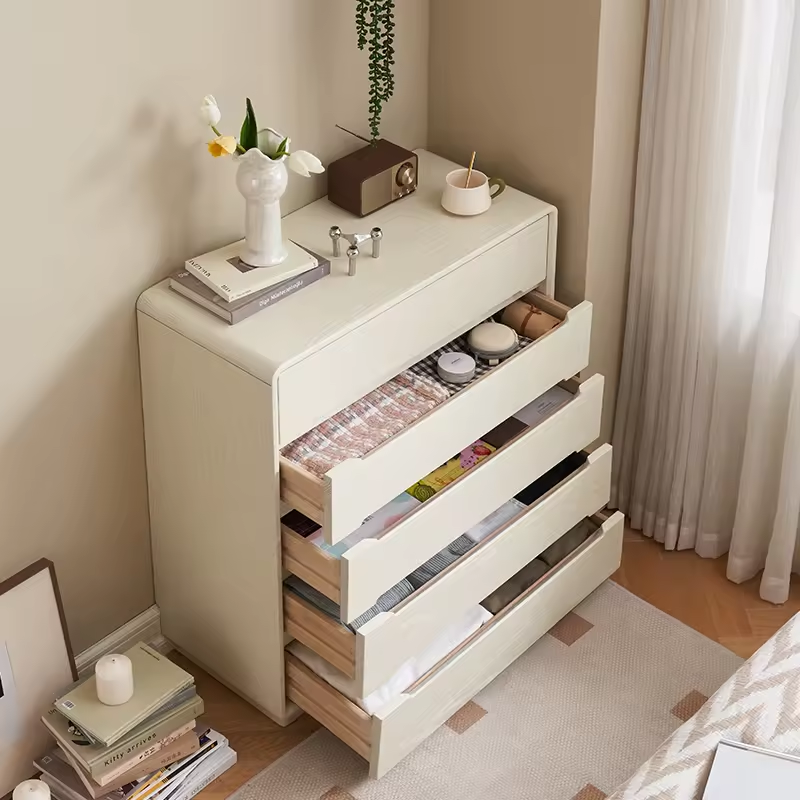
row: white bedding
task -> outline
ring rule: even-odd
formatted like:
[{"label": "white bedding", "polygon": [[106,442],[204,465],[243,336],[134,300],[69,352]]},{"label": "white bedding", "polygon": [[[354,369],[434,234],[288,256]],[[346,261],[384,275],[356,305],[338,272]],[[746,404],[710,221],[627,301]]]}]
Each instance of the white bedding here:
[{"label": "white bedding", "polygon": [[383,685],[364,698],[358,696],[355,687],[355,682],[333,667],[328,662],[311,650],[296,640],[286,648],[310,669],[368,713],[373,714],[400,695],[439,662],[488,621],[492,618],[492,614],[482,607],[478,606],[471,609],[459,620],[450,625],[432,644],[416,657],[411,658],[403,664],[393,676]]}]

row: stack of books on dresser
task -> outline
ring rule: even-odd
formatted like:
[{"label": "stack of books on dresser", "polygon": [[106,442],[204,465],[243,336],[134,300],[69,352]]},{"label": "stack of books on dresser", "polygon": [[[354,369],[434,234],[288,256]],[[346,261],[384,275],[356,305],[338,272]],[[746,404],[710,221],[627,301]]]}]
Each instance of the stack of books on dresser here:
[{"label": "stack of books on dresser", "polygon": [[55,746],[33,763],[57,800],[188,800],[235,763],[237,758],[224,735],[197,722],[204,709],[191,675],[142,642],[126,653],[133,665],[134,695],[128,702],[118,706],[104,705],[98,700],[94,675],[85,680],[55,702],[42,719],[55,741]]},{"label": "stack of books on dresser", "polygon": [[170,288],[233,325],[314,283],[330,273],[330,260],[292,242],[287,242],[288,256],[279,266],[255,268],[249,266],[238,258],[244,243],[240,241],[185,262],[185,268],[172,274],[169,280]]}]

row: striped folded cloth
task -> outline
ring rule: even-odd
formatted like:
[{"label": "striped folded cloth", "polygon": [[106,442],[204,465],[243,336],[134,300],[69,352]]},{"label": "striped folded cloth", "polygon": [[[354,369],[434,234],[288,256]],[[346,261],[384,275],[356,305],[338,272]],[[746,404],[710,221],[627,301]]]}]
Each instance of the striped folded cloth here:
[{"label": "striped folded cloth", "polygon": [[[390,610],[457,560],[477,544],[464,534],[378,598],[376,603],[352,622],[345,626],[354,631],[379,614]],[[331,618],[340,621],[340,606],[298,577],[291,574],[284,583],[294,593],[317,608]]]},{"label": "striped folded cloth", "polygon": [[[355,632],[360,627],[383,611],[388,611],[414,592],[414,586],[406,579],[404,579],[379,597],[375,605],[370,608],[351,623],[344,626]],[[316,607],[328,616],[340,622],[340,606],[308,584],[295,576],[290,576],[285,582],[286,586],[295,594]]]}]

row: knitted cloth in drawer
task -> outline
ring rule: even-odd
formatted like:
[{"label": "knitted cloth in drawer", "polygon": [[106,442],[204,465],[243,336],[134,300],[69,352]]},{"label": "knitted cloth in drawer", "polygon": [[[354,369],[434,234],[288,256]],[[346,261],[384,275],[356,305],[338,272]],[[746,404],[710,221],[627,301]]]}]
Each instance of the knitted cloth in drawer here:
[{"label": "knitted cloth in drawer", "polygon": [[338,464],[350,458],[359,458],[365,455],[449,398],[450,394],[441,384],[425,376],[406,370],[287,445],[281,452],[284,457],[320,477]]}]

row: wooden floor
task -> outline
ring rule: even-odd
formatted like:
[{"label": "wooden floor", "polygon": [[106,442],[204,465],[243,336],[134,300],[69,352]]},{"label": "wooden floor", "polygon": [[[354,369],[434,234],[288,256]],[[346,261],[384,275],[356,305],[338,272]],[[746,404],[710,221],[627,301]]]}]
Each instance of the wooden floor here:
[{"label": "wooden floor", "polygon": [[[793,583],[790,600],[783,606],[774,606],[758,598],[758,578],[737,586],[725,579],[725,558],[714,560],[700,559],[692,551],[668,552],[656,543],[632,531],[626,531],[622,567],[612,578],[632,592],[674,617],[744,657],[748,657],[792,616],[800,610],[800,582]],[[238,764],[202,793],[203,800],[223,800],[248,780],[312,733],[319,725],[305,715],[287,728],[279,727],[181,656],[174,656],[176,660],[196,676],[198,691],[205,701],[206,709],[205,721],[225,734],[238,754]]]},{"label": "wooden floor", "polygon": [[692,551],[665,551],[661,545],[633,531],[626,530],[622,566],[613,577],[615,581],[648,602],[745,658],[750,656],[787,621],[800,610],[800,581],[794,576],[788,603],[777,606],[761,600],[758,593],[759,577],[742,584],[734,584],[725,578],[726,556],[714,560],[700,558]]}]

